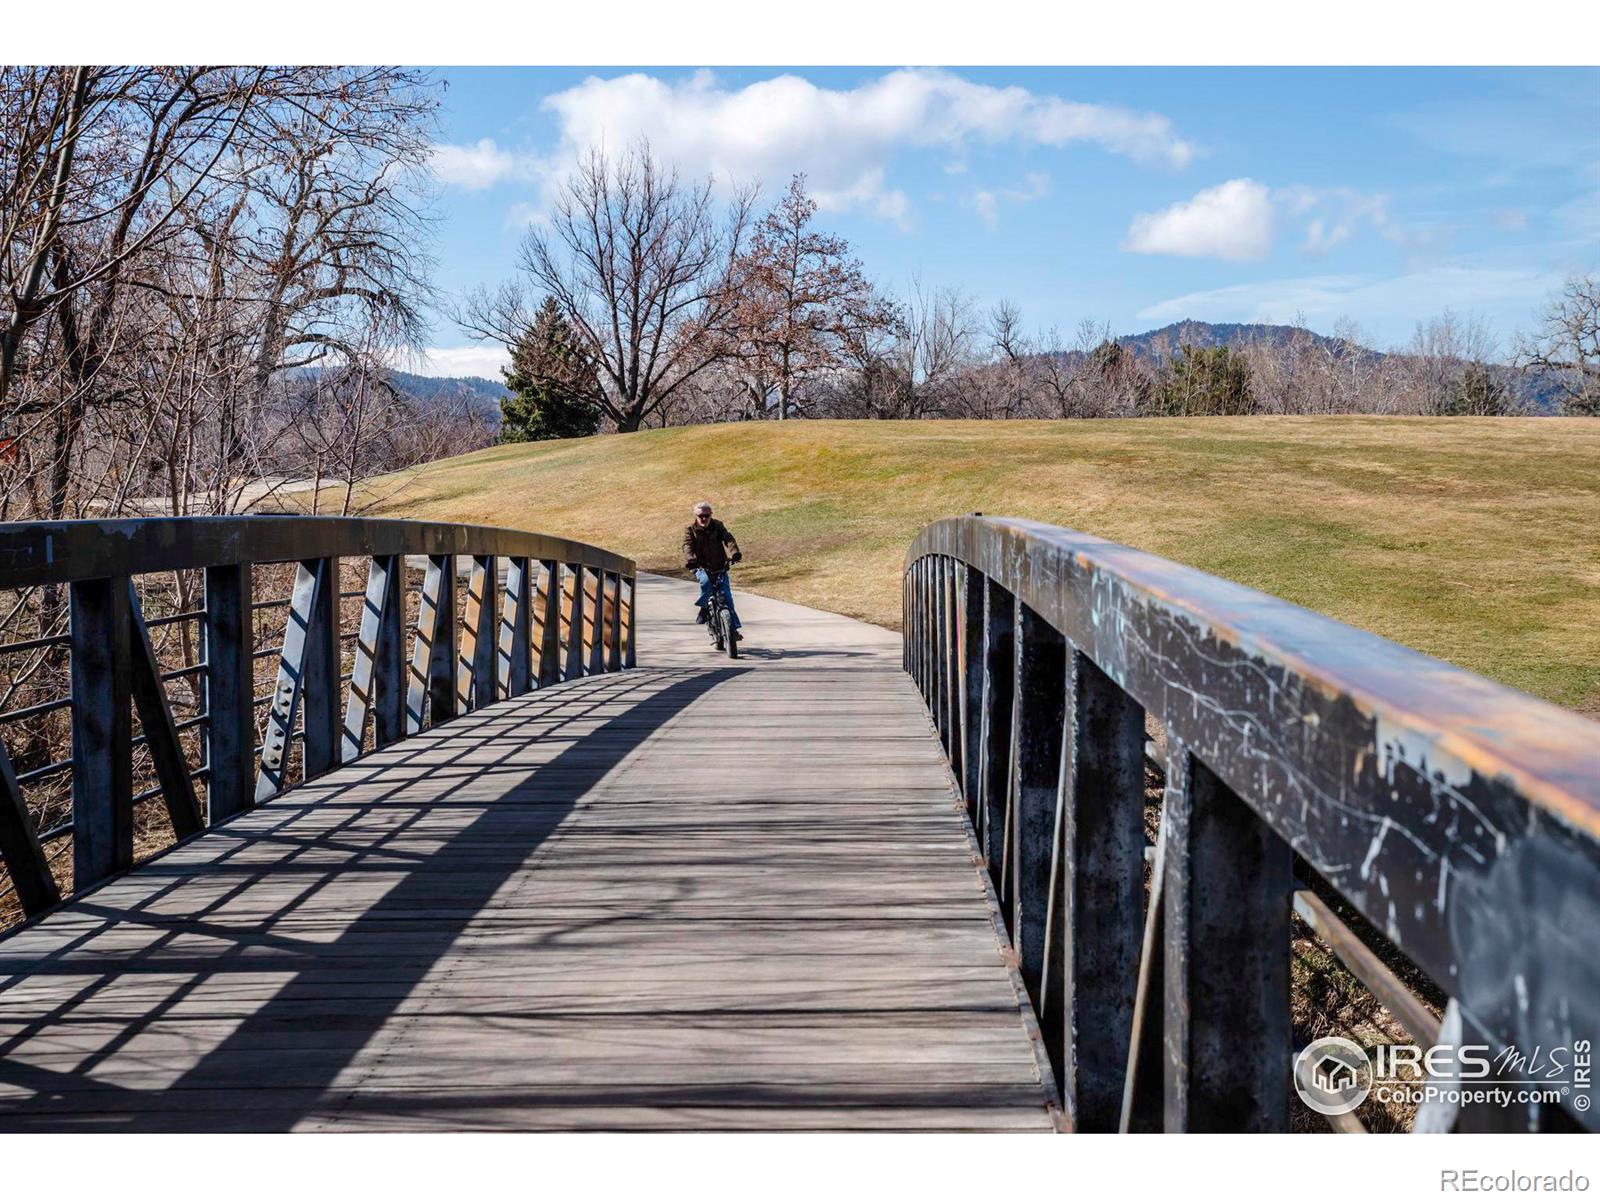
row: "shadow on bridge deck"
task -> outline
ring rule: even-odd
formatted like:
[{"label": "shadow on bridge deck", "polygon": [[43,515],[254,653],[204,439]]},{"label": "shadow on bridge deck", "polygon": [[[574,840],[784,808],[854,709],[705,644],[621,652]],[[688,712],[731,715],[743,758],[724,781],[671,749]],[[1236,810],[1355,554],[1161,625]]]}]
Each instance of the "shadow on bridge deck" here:
[{"label": "shadow on bridge deck", "polygon": [[751,641],[741,663],[714,656],[687,617],[688,587],[659,579],[641,585],[641,669],[567,684],[473,713],[277,798],[0,941],[0,1129],[203,1130],[369,1129],[1048,1128],[1051,1097],[944,768],[893,634],[795,606],[743,597]]}]

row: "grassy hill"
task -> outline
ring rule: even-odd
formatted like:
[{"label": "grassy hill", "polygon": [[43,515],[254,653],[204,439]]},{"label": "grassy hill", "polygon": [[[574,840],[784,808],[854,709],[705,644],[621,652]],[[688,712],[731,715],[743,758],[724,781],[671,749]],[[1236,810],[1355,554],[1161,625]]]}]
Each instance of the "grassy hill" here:
[{"label": "grassy hill", "polygon": [[741,541],[746,557],[735,586],[898,627],[902,554],[916,529],[933,518],[974,510],[1051,521],[1125,542],[1294,601],[1565,705],[1600,717],[1600,420],[1558,419],[1251,418],[1045,422],[799,422],[697,427],[496,448],[428,465],[376,510],[383,515],[452,519],[542,530],[599,543],[633,556],[648,570],[676,572],[681,531],[693,501],[708,497]]}]

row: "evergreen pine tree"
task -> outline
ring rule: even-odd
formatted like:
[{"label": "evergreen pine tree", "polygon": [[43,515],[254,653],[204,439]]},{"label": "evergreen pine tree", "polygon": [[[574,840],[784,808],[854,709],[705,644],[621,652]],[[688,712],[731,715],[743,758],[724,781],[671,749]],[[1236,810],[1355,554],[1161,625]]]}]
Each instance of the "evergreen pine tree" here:
[{"label": "evergreen pine tree", "polygon": [[1255,404],[1249,364],[1243,355],[1222,344],[1204,349],[1185,344],[1160,374],[1156,387],[1154,410],[1167,416],[1244,415],[1254,412]]},{"label": "evergreen pine tree", "polygon": [[1516,408],[1506,389],[1491,373],[1483,363],[1470,361],[1446,397],[1442,415],[1493,416],[1512,415]]},{"label": "evergreen pine tree", "polygon": [[533,324],[512,348],[512,366],[503,372],[507,388],[513,393],[501,401],[502,423],[498,439],[502,443],[522,442],[588,436],[600,429],[601,413],[593,399],[599,386],[593,366],[582,353],[572,329],[553,298],[547,297],[537,314]]}]

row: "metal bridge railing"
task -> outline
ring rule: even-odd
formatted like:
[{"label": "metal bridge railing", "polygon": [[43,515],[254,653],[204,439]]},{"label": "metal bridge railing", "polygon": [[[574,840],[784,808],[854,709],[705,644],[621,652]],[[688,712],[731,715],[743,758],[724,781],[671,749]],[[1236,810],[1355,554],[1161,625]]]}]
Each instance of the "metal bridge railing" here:
[{"label": "metal bridge railing", "polygon": [[[1417,1128],[1596,1128],[1587,1055],[1600,1036],[1600,724],[1304,609],[1122,545],[1054,526],[974,515],[928,525],[909,548],[904,575],[904,664],[922,690],[971,818],[1073,1128],[1285,1130],[1291,1109],[1290,911],[1298,913],[1421,1046],[1488,1046],[1494,1076],[1513,1079],[1560,1048],[1571,1084],[1556,1103],[1424,1102]],[[1155,847],[1146,834],[1147,715],[1155,720],[1164,785]],[[1388,965],[1395,951],[1448,998],[1441,1020]],[[1358,937],[1332,907],[1353,908],[1377,930]],[[1340,1130],[1360,1127],[1344,1115],[1329,1119]]]},{"label": "metal bridge railing", "polygon": [[[57,655],[71,691],[0,714],[0,858],[23,911],[30,917],[59,903],[62,892],[45,847],[56,839],[71,838],[71,891],[88,889],[133,864],[136,806],[160,798],[178,841],[254,806],[284,789],[483,705],[567,680],[635,665],[635,566],[631,560],[582,543],[533,533],[468,525],[354,518],[264,516],[0,524],[0,588],[43,595],[62,622],[41,622],[41,635],[0,643],[0,662],[6,654]],[[70,754],[18,771],[4,743],[20,721],[51,719],[70,710]],[[138,584],[162,573],[202,574],[203,605],[146,619]],[[70,774],[70,816],[44,830],[30,811],[27,789]],[[168,670],[152,646],[152,632],[177,623],[192,631],[199,652],[194,663]],[[270,563],[294,572],[291,595],[257,600],[256,577]],[[188,680],[200,702],[196,716],[175,720],[166,683]],[[267,650],[256,650],[257,618],[282,612],[282,633]],[[343,559],[365,560],[365,589],[340,591]],[[341,600],[361,599],[356,629],[340,633]],[[272,687],[256,696],[258,669],[268,672],[277,661]],[[134,752],[151,786],[135,792]],[[458,594],[458,557],[466,568],[464,606]],[[421,586],[408,597],[408,576]]]}]

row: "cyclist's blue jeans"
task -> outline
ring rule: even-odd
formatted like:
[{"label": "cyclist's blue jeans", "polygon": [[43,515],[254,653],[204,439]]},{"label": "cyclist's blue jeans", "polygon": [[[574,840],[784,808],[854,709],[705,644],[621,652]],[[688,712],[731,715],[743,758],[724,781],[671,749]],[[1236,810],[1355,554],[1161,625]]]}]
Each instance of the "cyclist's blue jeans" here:
[{"label": "cyclist's blue jeans", "polygon": [[728,574],[723,571],[717,578],[716,584],[713,585],[712,578],[706,570],[697,568],[694,573],[702,588],[696,603],[702,610],[711,601],[713,586],[719,591],[722,601],[732,616],[733,627],[738,630],[743,625],[734,606]]}]

